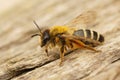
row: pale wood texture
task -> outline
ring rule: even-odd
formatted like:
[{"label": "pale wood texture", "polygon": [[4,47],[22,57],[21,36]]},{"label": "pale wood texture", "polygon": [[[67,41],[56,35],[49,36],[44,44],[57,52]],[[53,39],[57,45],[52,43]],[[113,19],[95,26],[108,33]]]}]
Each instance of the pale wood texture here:
[{"label": "pale wood texture", "polygon": [[[28,0],[30,1],[25,0],[21,0],[16,3],[14,3],[15,5],[9,8],[0,14],[0,80],[120,80],[120,25],[120,0]],[[32,21],[36,20],[38,24],[42,27],[42,26],[63,25],[87,10],[93,10],[97,12],[97,15],[95,24],[91,26],[86,27],[92,29],[101,33],[105,36],[105,43],[102,45],[95,48],[103,51],[99,53],[95,53],[91,51],[85,50],[76,51],[69,54],[65,56],[65,60],[64,65],[60,67],[59,64],[59,55],[57,51],[53,50],[49,53],[50,57],[47,57],[44,51],[39,47],[38,38],[39,37],[33,38],[31,40],[30,36],[35,33],[39,33]]]}]

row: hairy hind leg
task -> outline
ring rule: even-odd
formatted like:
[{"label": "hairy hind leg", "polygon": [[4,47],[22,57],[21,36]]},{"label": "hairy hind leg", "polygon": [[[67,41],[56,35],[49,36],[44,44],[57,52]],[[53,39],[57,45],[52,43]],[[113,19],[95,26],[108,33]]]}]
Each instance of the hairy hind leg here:
[{"label": "hairy hind leg", "polygon": [[83,48],[91,50],[97,52],[102,52],[99,50],[97,50],[92,47],[89,46],[85,44],[79,40],[78,40],[72,39],[74,40],[70,40],[72,41],[74,45],[74,49],[77,48],[75,49],[79,48],[77,49]]},{"label": "hairy hind leg", "polygon": [[85,45],[83,47],[90,50],[97,52],[101,52],[101,50],[97,50],[89,46]]}]

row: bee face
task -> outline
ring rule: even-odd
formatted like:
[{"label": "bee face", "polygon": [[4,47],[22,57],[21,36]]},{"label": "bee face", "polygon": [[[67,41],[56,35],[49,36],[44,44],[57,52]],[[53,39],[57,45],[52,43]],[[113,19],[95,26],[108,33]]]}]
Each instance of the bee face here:
[{"label": "bee face", "polygon": [[38,29],[40,33],[41,34],[35,34],[30,37],[39,36],[40,36],[41,42],[41,47],[45,46],[50,39],[50,31],[51,30],[47,29],[46,30],[42,32],[40,28],[35,21],[33,21],[36,26]]},{"label": "bee face", "polygon": [[46,30],[42,33],[41,42],[41,47],[45,46],[46,44],[50,39],[50,30],[46,29],[48,30]]}]

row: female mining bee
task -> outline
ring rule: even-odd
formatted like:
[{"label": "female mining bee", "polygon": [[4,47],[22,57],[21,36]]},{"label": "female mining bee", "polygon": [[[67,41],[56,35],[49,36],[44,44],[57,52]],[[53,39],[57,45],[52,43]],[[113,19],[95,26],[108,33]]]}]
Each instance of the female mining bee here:
[{"label": "female mining bee", "polygon": [[[68,50],[68,49],[72,50],[79,49],[86,49],[91,50],[97,52],[101,50],[97,50],[93,48],[93,47],[103,43],[104,41],[104,37],[100,34],[98,32],[88,29],[79,29],[71,27],[65,26],[53,26],[53,27],[49,29],[45,29],[43,32],[34,20],[34,23],[37,27],[38,28],[40,33],[39,34],[35,34],[31,36],[33,37],[36,36],[40,36],[41,44],[40,46],[45,48],[45,52],[46,52],[48,56],[48,50],[51,45],[53,47],[58,46],[60,49],[60,60],[61,58],[60,65],[61,65],[64,60],[64,55]],[[86,19],[80,19],[85,17],[83,16],[85,16],[87,15],[86,14],[82,14],[76,18],[70,22],[72,23],[76,22],[76,19],[80,22],[80,20],[83,20],[82,23],[90,23],[89,22],[88,20],[85,22]],[[92,13],[88,11],[87,14],[88,15],[88,13],[90,14]],[[90,17],[88,16],[86,17]]]}]

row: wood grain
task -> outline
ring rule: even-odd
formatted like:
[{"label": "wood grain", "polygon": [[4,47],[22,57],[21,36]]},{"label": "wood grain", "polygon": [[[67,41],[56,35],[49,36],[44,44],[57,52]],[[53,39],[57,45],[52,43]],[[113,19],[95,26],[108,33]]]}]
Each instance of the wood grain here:
[{"label": "wood grain", "polygon": [[[12,7],[5,11],[0,14],[0,27],[1,25],[0,34],[0,80],[99,80],[119,80],[120,78],[120,44],[120,1],[118,0],[79,0],[73,1],[75,0],[45,0],[47,1],[41,0],[35,0],[37,1],[32,0],[28,1],[22,0],[16,5],[16,4]],[[66,55],[64,65],[60,67],[59,64],[59,53],[55,49],[51,50],[49,54],[50,55],[48,58],[42,48],[39,47],[38,37],[34,38],[31,39],[30,36],[35,33],[38,33],[38,31],[35,27],[33,23],[33,20],[37,20],[35,21],[42,27],[47,26],[49,27],[55,25],[63,25],[70,21],[77,16],[82,13],[89,10],[93,10],[97,12],[97,15],[95,23],[90,26],[86,27],[92,29],[101,33],[105,36],[105,43],[102,45],[95,48],[103,51],[99,53],[95,53],[91,51],[85,50],[78,50]]]}]

